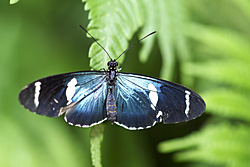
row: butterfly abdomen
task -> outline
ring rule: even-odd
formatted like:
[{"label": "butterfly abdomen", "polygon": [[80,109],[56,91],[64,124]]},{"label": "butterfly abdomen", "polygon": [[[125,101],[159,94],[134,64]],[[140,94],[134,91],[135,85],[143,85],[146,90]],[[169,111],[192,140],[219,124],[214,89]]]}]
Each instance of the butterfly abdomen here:
[{"label": "butterfly abdomen", "polygon": [[117,111],[116,113],[117,109],[116,102],[114,94],[114,85],[109,85],[108,88],[108,92],[106,102],[106,107],[108,120],[113,124],[117,117]]}]

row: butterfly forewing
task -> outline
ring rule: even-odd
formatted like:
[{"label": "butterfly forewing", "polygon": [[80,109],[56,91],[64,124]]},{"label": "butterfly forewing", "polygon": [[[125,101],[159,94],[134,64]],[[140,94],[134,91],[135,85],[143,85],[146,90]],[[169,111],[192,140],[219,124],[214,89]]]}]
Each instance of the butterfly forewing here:
[{"label": "butterfly forewing", "polygon": [[117,124],[129,129],[139,129],[148,128],[152,126],[157,122],[170,123],[174,123],[186,121],[193,119],[199,116],[204,112],[205,108],[205,104],[202,98],[197,94],[191,90],[185,87],[178,84],[163,80],[155,78],[137,74],[125,73],[119,73],[117,77],[116,93],[117,101]]},{"label": "butterfly forewing", "polygon": [[106,95],[106,73],[101,71],[89,71],[85,72],[78,72],[56,75],[48,77],[35,81],[23,88],[19,95],[19,100],[22,105],[29,110],[38,114],[47,116],[52,117],[57,117],[61,115],[65,112],[67,112],[65,119],[71,124],[82,126],[91,126],[91,125],[106,119],[105,111],[103,113],[103,105],[105,101]]}]

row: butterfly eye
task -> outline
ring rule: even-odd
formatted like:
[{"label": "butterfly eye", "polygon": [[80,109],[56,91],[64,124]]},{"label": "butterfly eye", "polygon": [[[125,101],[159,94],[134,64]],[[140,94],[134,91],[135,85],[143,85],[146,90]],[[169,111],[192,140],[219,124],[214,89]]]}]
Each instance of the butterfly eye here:
[{"label": "butterfly eye", "polygon": [[107,64],[107,66],[110,66],[111,61],[110,60]]},{"label": "butterfly eye", "polygon": [[118,65],[119,64],[115,61],[110,61],[106,64],[110,67],[117,67]]}]

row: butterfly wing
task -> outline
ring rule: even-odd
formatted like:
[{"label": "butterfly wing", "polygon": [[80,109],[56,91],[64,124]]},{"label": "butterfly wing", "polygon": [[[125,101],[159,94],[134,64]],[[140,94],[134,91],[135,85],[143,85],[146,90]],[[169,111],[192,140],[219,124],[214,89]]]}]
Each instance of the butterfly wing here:
[{"label": "butterfly wing", "polygon": [[26,108],[35,113],[51,117],[58,117],[66,112],[65,119],[69,124],[79,126],[84,126],[88,127],[102,122],[102,121],[106,120],[105,103],[107,91],[106,80],[106,73],[101,71],[88,71],[86,72],[79,72],[69,73],[51,76],[35,81],[23,88],[19,95],[19,100],[22,105]]},{"label": "butterfly wing", "polygon": [[141,129],[148,128],[155,125],[156,122],[170,123],[174,123],[186,121],[193,119],[201,115],[204,111],[206,106],[204,101],[198,94],[191,90],[185,87],[178,84],[163,80],[155,78],[137,74],[125,73],[119,73],[117,77],[117,81],[116,88],[115,92],[117,101],[117,119],[115,123],[124,127],[128,129]]}]

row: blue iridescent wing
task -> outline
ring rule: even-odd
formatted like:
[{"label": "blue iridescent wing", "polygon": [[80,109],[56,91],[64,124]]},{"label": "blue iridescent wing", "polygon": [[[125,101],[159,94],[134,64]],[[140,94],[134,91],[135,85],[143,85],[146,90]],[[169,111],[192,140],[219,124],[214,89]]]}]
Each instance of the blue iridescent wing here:
[{"label": "blue iridescent wing", "polygon": [[115,123],[128,129],[141,129],[148,128],[155,125],[155,123],[160,122],[167,124],[168,123],[174,123],[187,121],[195,118],[201,115],[204,111],[206,107],[205,103],[199,95],[193,91],[185,87],[178,84],[163,80],[147,76],[137,74],[125,73],[119,73],[117,77],[116,89],[115,92],[117,103],[117,119]]},{"label": "blue iridescent wing", "polygon": [[106,73],[101,71],[89,71],[85,72],[76,72],[57,75],[51,76],[35,81],[23,88],[19,95],[19,100],[22,105],[26,108],[35,113],[51,117],[58,117],[65,113],[65,119],[69,124],[79,126],[88,127],[103,122],[107,116],[105,106],[105,102],[107,93],[106,78]]}]

